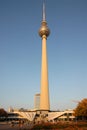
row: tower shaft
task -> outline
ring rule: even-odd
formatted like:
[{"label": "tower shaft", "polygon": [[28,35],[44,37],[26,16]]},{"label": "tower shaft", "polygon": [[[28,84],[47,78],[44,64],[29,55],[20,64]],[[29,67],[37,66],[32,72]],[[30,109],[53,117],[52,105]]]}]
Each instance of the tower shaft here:
[{"label": "tower shaft", "polygon": [[43,35],[42,38],[42,60],[41,75],[41,89],[40,104],[40,109],[43,110],[49,110],[50,109],[49,96],[49,90],[48,75],[48,69],[47,56],[47,52],[46,39],[46,35]]},{"label": "tower shaft", "polygon": [[40,29],[39,30],[39,34],[42,39],[42,59],[41,74],[41,86],[40,101],[40,110],[42,110],[49,111],[50,109],[49,93],[49,89],[48,76],[48,70],[47,55],[47,49],[46,42],[48,35],[49,37],[50,31],[47,25],[46,19],[45,15],[46,17],[45,12],[45,3],[43,3],[43,17]]}]

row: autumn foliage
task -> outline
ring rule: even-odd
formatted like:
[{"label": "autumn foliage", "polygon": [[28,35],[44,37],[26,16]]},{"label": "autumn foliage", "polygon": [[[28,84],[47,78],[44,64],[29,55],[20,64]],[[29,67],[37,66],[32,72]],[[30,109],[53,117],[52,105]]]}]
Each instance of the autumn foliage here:
[{"label": "autumn foliage", "polygon": [[8,114],[7,113],[2,107],[0,110],[0,117],[7,117]]},{"label": "autumn foliage", "polygon": [[48,123],[38,124],[34,126],[31,130],[87,130],[87,122],[60,122],[60,121],[56,123]]},{"label": "autumn foliage", "polygon": [[75,110],[74,111],[74,115],[77,117],[85,117],[86,120],[87,118],[87,98],[86,98],[82,100],[78,103],[78,104]]}]

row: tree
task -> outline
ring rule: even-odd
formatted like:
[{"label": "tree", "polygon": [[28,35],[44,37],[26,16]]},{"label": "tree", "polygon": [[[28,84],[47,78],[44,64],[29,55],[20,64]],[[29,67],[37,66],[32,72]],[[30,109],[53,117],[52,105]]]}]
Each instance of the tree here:
[{"label": "tree", "polygon": [[78,104],[75,110],[74,111],[74,115],[78,118],[83,119],[87,119],[87,98],[86,98],[82,100],[78,103]]},{"label": "tree", "polygon": [[8,115],[6,111],[2,108],[0,110],[0,117],[7,117]]}]

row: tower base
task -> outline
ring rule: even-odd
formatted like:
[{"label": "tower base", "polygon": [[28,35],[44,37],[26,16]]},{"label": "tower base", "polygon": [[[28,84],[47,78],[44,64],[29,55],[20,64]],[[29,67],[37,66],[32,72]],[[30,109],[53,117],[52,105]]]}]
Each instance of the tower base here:
[{"label": "tower base", "polygon": [[36,121],[34,122],[40,123],[44,122],[48,122],[47,116],[48,117],[49,110],[36,110]]}]

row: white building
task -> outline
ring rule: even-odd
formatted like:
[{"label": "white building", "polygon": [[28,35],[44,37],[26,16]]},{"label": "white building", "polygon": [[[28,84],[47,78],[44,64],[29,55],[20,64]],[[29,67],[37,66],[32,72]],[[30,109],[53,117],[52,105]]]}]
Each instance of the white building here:
[{"label": "white building", "polygon": [[35,94],[34,101],[34,106],[35,110],[39,110],[40,108],[40,94]]}]

